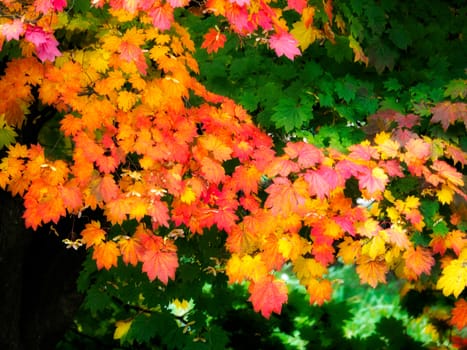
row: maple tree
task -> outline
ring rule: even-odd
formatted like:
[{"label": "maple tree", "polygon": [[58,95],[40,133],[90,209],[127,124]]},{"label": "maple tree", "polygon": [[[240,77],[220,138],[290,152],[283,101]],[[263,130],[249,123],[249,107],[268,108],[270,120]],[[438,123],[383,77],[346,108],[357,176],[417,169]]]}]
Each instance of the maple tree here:
[{"label": "maple tree", "polygon": [[[253,309],[267,318],[280,312],[289,299],[288,286],[279,273],[288,267],[308,294],[309,304],[322,305],[331,300],[337,282],[330,277],[334,265],[354,265],[360,283],[375,288],[393,275],[403,282],[402,294],[429,289],[455,301],[450,324],[460,330],[465,327],[466,248],[465,215],[453,205],[466,200],[463,171],[466,161],[465,148],[453,139],[417,133],[418,128],[439,123],[443,131],[467,123],[463,89],[451,88],[448,93],[455,101],[441,101],[417,114],[385,109],[372,113],[365,125],[368,138],[337,148],[288,136],[282,144],[258,126],[244,108],[229,98],[212,92],[197,78],[200,73],[194,43],[175,10],[189,5],[187,1],[95,1],[91,2],[37,1],[27,5],[16,1],[2,1],[1,36],[5,67],[0,82],[0,128],[0,144],[5,152],[0,164],[0,187],[24,199],[24,225],[33,229],[58,222],[69,215],[85,223],[79,237],[65,240],[69,246],[90,248],[97,270],[110,270],[122,265],[139,268],[152,283],[157,280],[163,290],[170,287],[183,263],[197,265],[202,257],[184,254],[183,250],[200,236],[221,240],[226,254],[208,257],[207,273],[215,277],[225,272],[230,284],[247,283]],[[289,1],[285,4],[268,1],[212,1],[205,2],[202,9],[223,19],[204,34],[201,48],[214,55],[234,36],[266,45],[277,55],[294,61],[314,42],[334,44],[344,36],[355,61],[363,67],[373,63],[380,73],[391,65],[366,56],[357,36],[346,33],[344,17],[334,10],[332,0],[312,5],[305,1]],[[71,147],[63,157],[41,144],[21,144],[20,130],[36,117],[30,111],[50,109],[57,120],[60,135]],[[269,118],[288,133],[301,128],[308,120],[309,102],[283,99]],[[117,321],[114,339],[123,339],[152,318],[144,313]],[[171,305],[189,312],[187,290]],[[343,86],[339,96],[347,103],[354,99]],[[189,332],[189,322],[179,316],[179,326]],[[90,212],[98,213],[94,219],[85,219]],[[325,106],[324,93],[317,99]],[[409,190],[399,184],[409,182]]]}]

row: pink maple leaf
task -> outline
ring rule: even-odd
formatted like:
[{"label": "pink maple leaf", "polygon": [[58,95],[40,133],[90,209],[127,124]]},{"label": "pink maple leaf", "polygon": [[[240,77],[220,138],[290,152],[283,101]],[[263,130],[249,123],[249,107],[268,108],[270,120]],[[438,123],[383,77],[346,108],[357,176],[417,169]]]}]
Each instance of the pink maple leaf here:
[{"label": "pink maple leaf", "polygon": [[238,33],[248,32],[252,32],[254,29],[254,25],[249,19],[249,14],[246,6],[238,6],[235,2],[231,7],[226,13],[226,17],[231,24],[234,31]]},{"label": "pink maple leaf", "polygon": [[294,57],[302,54],[298,48],[298,43],[296,39],[289,33],[283,32],[285,33],[279,33],[272,36],[269,40],[269,44],[271,48],[275,50],[278,57],[283,55],[292,60],[294,60]]},{"label": "pink maple leaf", "polygon": [[150,16],[152,17],[154,26],[162,31],[170,29],[171,26],[174,19],[173,14],[173,9],[170,5],[166,4],[165,5],[157,7],[150,12]]},{"label": "pink maple leaf", "polygon": [[250,4],[250,0],[228,0],[232,3],[235,3],[239,5],[239,6],[248,5]]},{"label": "pink maple leaf", "polygon": [[6,38],[7,42],[13,39],[18,40],[25,30],[24,28],[24,24],[20,19],[16,19],[9,23],[5,23],[1,28],[2,33]]},{"label": "pink maple leaf", "polygon": [[187,0],[168,0],[168,2],[173,8],[184,7],[187,5],[188,5],[189,1]]},{"label": "pink maple leaf", "polygon": [[46,14],[51,11],[61,11],[65,8],[67,4],[66,0],[35,0],[34,5],[37,11]]},{"label": "pink maple leaf", "polygon": [[297,12],[301,14],[302,13],[304,8],[307,7],[307,1],[305,0],[288,0],[288,7],[295,10]]},{"label": "pink maple leaf", "polygon": [[41,27],[35,26],[28,26],[25,33],[25,39],[30,42],[34,44],[36,49],[36,53],[39,59],[43,62],[47,60],[53,62],[57,56],[60,56],[61,54],[57,47],[59,43],[55,38],[52,33],[48,33],[44,31]]},{"label": "pink maple leaf", "polygon": [[134,62],[137,68],[141,74],[146,75],[147,64],[143,52],[140,47],[124,40],[120,45],[120,57],[128,62]]}]

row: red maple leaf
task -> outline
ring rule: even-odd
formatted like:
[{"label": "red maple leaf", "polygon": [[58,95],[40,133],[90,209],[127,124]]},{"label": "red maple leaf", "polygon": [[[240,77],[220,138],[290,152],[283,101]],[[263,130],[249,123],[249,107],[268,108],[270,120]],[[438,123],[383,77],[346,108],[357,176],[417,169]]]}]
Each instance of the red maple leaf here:
[{"label": "red maple leaf", "polygon": [[460,330],[467,326],[467,301],[464,299],[459,299],[455,304],[454,308],[452,309],[452,313],[451,324],[455,326]]},{"label": "red maple leaf", "polygon": [[226,36],[220,32],[220,31],[213,28],[211,28],[207,34],[205,34],[203,43],[202,43],[201,47],[206,49],[208,53],[216,52],[220,49],[218,48],[223,48],[226,41]]},{"label": "red maple leaf", "polygon": [[449,102],[441,102],[432,108],[433,115],[430,121],[433,123],[440,122],[442,126],[445,131],[448,129],[449,125],[453,124],[457,121],[463,121],[467,128],[467,104],[459,102],[455,103]]},{"label": "red maple leaf", "polygon": [[249,291],[251,295],[249,299],[252,303],[255,311],[260,312],[268,320],[272,312],[280,314],[281,312],[282,305],[288,301],[288,292],[286,284],[283,280],[275,279],[271,276],[269,276],[257,282],[250,284]]}]

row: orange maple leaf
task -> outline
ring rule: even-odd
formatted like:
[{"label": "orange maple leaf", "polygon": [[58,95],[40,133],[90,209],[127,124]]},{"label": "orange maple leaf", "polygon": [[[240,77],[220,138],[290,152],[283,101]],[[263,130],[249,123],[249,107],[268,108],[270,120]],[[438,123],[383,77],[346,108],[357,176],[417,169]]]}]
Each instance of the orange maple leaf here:
[{"label": "orange maple leaf", "polygon": [[91,223],[87,224],[86,223],[85,229],[81,231],[82,240],[86,244],[86,248],[89,248],[95,245],[98,245],[102,243],[105,239],[106,233],[101,227],[101,226],[100,222],[96,221],[92,221]]},{"label": "orange maple leaf", "polygon": [[114,180],[111,175],[106,175],[101,178],[97,190],[98,188],[98,194],[103,201],[108,202],[118,197],[119,189]]},{"label": "orange maple leaf", "polygon": [[141,259],[140,253],[141,251],[141,246],[138,240],[133,237],[123,236],[119,239],[118,244],[123,261],[126,264],[130,264],[136,266]]},{"label": "orange maple leaf", "polygon": [[371,287],[375,288],[379,282],[386,283],[386,274],[388,271],[388,267],[384,261],[379,259],[371,259],[365,256],[361,256],[361,257],[357,259],[357,265],[356,270],[359,276],[362,283],[368,283]]},{"label": "orange maple leaf", "polygon": [[288,178],[282,177],[277,177],[273,180],[273,184],[268,187],[266,191],[269,195],[265,203],[265,208],[270,208],[273,215],[281,215],[285,217],[289,216],[292,212],[296,211],[298,206],[304,204],[307,192],[307,188],[302,188],[303,186],[308,187],[304,181],[301,185],[298,178],[293,185]]},{"label": "orange maple leaf", "polygon": [[450,323],[459,329],[459,331],[460,331],[467,326],[467,301],[464,299],[460,299],[455,303],[454,307],[451,312],[452,316]]},{"label": "orange maple leaf", "polygon": [[310,304],[316,304],[320,306],[325,302],[330,300],[332,295],[332,286],[330,281],[325,279],[323,280],[311,279],[307,285],[307,290],[310,297]]},{"label": "orange maple leaf", "polygon": [[208,157],[204,157],[204,158],[200,160],[202,173],[207,180],[215,184],[219,183],[224,179],[225,175],[225,171],[221,164],[218,162]]},{"label": "orange maple leaf", "polygon": [[268,276],[263,279],[255,283],[251,283],[249,287],[249,291],[251,295],[249,299],[252,303],[255,311],[260,313],[268,320],[272,312],[280,314],[281,312],[282,305],[288,301],[288,292],[287,287],[284,281],[279,279],[275,279],[271,276]]},{"label": "orange maple leaf", "polygon": [[[403,257],[405,260],[405,266],[409,271],[413,273],[418,277],[422,273],[429,274],[431,269],[435,262],[431,252],[427,249],[423,248],[419,246],[415,248],[411,247],[404,253]],[[411,275],[407,277],[412,277]]]},{"label": "orange maple leaf", "polygon": [[117,267],[118,260],[118,256],[120,256],[120,251],[118,248],[116,243],[112,241],[106,241],[108,242],[103,242],[94,246],[94,251],[92,256],[96,263],[97,267],[99,270],[103,268],[109,270],[112,266]]},{"label": "orange maple leaf", "polygon": [[463,177],[461,173],[456,170],[457,169],[453,167],[448,164],[444,161],[440,160],[435,160],[432,165],[431,168],[439,173],[440,176],[448,181],[448,183],[453,184],[451,185],[462,187],[464,184]]}]

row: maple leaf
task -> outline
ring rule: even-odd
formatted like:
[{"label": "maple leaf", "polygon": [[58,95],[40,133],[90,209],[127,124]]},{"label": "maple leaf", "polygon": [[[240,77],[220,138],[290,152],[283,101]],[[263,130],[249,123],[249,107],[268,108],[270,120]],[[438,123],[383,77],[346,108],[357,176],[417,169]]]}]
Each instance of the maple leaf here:
[{"label": "maple leaf", "polygon": [[204,135],[198,138],[198,141],[207,151],[212,152],[213,158],[221,162],[231,159],[232,149],[227,145],[220,139],[212,134],[207,134],[209,135]]},{"label": "maple leaf", "polygon": [[311,279],[307,284],[307,291],[310,297],[309,301],[311,305],[315,304],[321,306],[327,301],[331,300],[332,294],[332,286],[330,281],[326,279],[320,280],[315,279]]},{"label": "maple leaf", "polygon": [[325,166],[321,166],[318,170],[309,170],[305,173],[304,178],[309,186],[309,190],[311,195],[315,195],[321,199],[329,195],[331,191],[339,185],[342,185],[335,170],[329,167]]},{"label": "maple leaf", "polygon": [[363,168],[364,171],[357,177],[359,181],[359,189],[366,189],[371,196],[379,192],[383,192],[389,179],[387,175],[385,174],[384,170],[378,167],[372,168],[374,169],[368,168]]},{"label": "maple leaf", "polygon": [[378,145],[378,149],[381,153],[381,159],[383,159],[394,158],[398,156],[398,152],[400,147],[400,144],[396,141],[392,140],[390,134],[386,132],[381,132],[376,135],[374,140],[377,145]]},{"label": "maple leaf", "polygon": [[418,276],[422,273],[429,274],[431,269],[435,262],[435,261],[430,251],[419,246],[415,248],[411,247],[407,249],[403,256],[405,263],[406,268],[417,276]]},{"label": "maple leaf", "polygon": [[174,19],[173,14],[173,8],[168,4],[164,4],[164,5],[153,8],[149,13],[153,21],[152,21],[154,26],[162,31],[170,29],[172,25]]},{"label": "maple leaf", "polygon": [[316,41],[322,39],[323,37],[322,31],[313,26],[308,25],[303,19],[302,21],[298,21],[293,24],[293,28],[290,32],[297,41],[302,51],[306,50],[308,47]]},{"label": "maple leaf", "polygon": [[437,283],[436,288],[442,290],[442,293],[446,296],[453,295],[457,298],[467,286],[467,248],[464,248],[460,255],[458,259],[454,259],[450,261],[448,265],[443,269],[442,274],[440,278]]},{"label": "maple leaf", "polygon": [[437,197],[440,203],[444,204],[448,204],[452,202],[454,197],[454,190],[448,186],[446,185],[442,185],[440,190],[439,188],[436,192]]},{"label": "maple leaf", "polygon": [[46,33],[41,27],[28,25],[25,34],[25,39],[35,45],[37,57],[43,62],[48,60],[53,62],[57,56],[61,56],[61,54],[57,47],[59,43],[58,42],[51,33]]},{"label": "maple leaf", "polygon": [[465,246],[467,246],[467,234],[464,232],[460,230],[453,230],[446,235],[445,239],[445,243],[447,248],[451,248],[455,253],[458,257]]},{"label": "maple leaf", "polygon": [[71,212],[74,210],[77,210],[81,208],[83,203],[82,194],[81,190],[75,185],[77,184],[72,182],[65,185],[59,187],[61,195],[62,200],[65,207]]},{"label": "maple leaf", "polygon": [[454,124],[457,120],[463,121],[467,129],[467,104],[460,102],[453,103],[448,101],[449,102],[442,102],[437,104],[432,110],[433,115],[430,121],[432,123],[440,122],[443,129],[446,131],[450,125]]},{"label": "maple leaf", "polygon": [[124,337],[125,337],[129,330],[133,321],[133,319],[128,320],[116,321],[115,326],[115,330],[113,335],[113,339],[121,339]]},{"label": "maple leaf", "polygon": [[22,20],[20,19],[14,19],[12,22],[8,23],[4,23],[1,27],[1,32],[5,37],[7,41],[9,41],[13,39],[18,40],[19,40],[20,36],[24,34],[25,30],[25,26]]},{"label": "maple leaf", "polygon": [[257,254],[253,257],[249,255],[245,255],[241,257],[237,254],[233,254],[227,263],[226,272],[229,278],[229,283],[241,282],[246,279],[248,279],[254,282],[263,280],[267,274],[268,270],[261,256],[263,255]]},{"label": "maple leaf", "polygon": [[102,199],[103,201],[108,202],[112,201],[113,199],[117,198],[117,197],[119,193],[119,188],[112,177],[112,176],[108,175],[104,175],[100,180],[99,184],[97,188],[98,192],[98,194]]},{"label": "maple leaf", "polygon": [[386,283],[386,274],[388,271],[388,267],[384,261],[379,259],[374,260],[369,258],[365,256],[361,256],[361,257],[357,259],[357,265],[356,270],[362,283],[368,283],[371,287],[375,288],[379,282]]},{"label": "maple leaf", "polygon": [[109,270],[112,266],[117,267],[118,261],[118,256],[120,256],[120,251],[118,248],[116,243],[112,241],[108,241],[106,242],[102,242],[94,246],[94,251],[92,257],[96,262],[97,267],[99,270],[103,268]]},{"label": "maple leaf", "polygon": [[167,284],[169,279],[175,280],[175,272],[179,265],[176,251],[176,247],[171,240],[164,240],[161,236],[147,235],[146,240],[142,242],[145,249],[140,261],[143,261],[142,271],[147,273],[149,279],[152,281],[158,278],[162,283]]},{"label": "maple leaf", "polygon": [[96,221],[92,221],[91,223],[87,224],[86,224],[85,228],[81,232],[82,239],[85,244],[86,244],[86,248],[89,248],[95,245],[98,245],[102,243],[105,239],[106,233],[101,227],[100,222]]},{"label": "maple leaf", "polygon": [[205,34],[203,44],[202,42],[201,48],[205,48],[206,49],[208,53],[216,52],[221,48],[223,48],[225,43],[227,39],[225,35],[218,30],[213,28],[212,28],[208,31],[209,32]]},{"label": "maple leaf", "polygon": [[306,168],[314,166],[322,162],[324,158],[323,152],[315,146],[304,142],[288,142],[284,150],[284,152],[292,159],[297,159],[298,165],[302,168]]},{"label": "maple leaf", "polygon": [[269,38],[269,44],[271,48],[275,50],[276,53],[279,57],[283,55],[292,60],[297,56],[301,55],[300,51],[298,48],[298,42],[291,34],[283,32],[285,33],[279,33],[274,35]]},{"label": "maple leaf", "polygon": [[249,287],[249,291],[251,295],[249,299],[252,303],[255,311],[260,312],[268,320],[272,312],[279,314],[281,313],[282,305],[288,301],[288,292],[287,287],[284,281],[279,279],[274,279],[271,275],[255,283],[251,283]]},{"label": "maple leaf", "polygon": [[368,66],[369,60],[368,58],[363,51],[362,47],[360,45],[357,40],[354,39],[352,35],[348,37],[349,41],[349,47],[353,50],[354,54],[354,62],[361,62]]},{"label": "maple leaf", "polygon": [[338,256],[342,258],[343,262],[346,264],[353,264],[359,256],[359,252],[361,251],[361,246],[362,244],[360,240],[354,240],[350,237],[345,237],[343,241],[338,245],[339,249]]},{"label": "maple leaf", "polygon": [[34,2],[34,6],[38,12],[45,14],[53,10],[57,11],[61,11],[65,8],[67,4],[66,0],[35,0]]},{"label": "maple leaf", "polygon": [[287,3],[289,8],[293,9],[300,14],[302,14],[303,10],[303,9],[307,7],[307,1],[305,0],[288,0]]},{"label": "maple leaf", "polygon": [[273,215],[281,215],[284,217],[286,217],[296,210],[298,206],[304,203],[305,199],[305,193],[297,192],[296,188],[287,178],[283,177],[278,177],[273,180],[273,184],[268,187],[266,191],[269,195],[264,204],[266,208],[270,208]]},{"label": "maple leaf", "polygon": [[130,264],[136,266],[141,257],[139,253],[142,249],[141,245],[138,240],[132,237],[123,236],[119,239],[118,244],[123,261],[126,264]]},{"label": "maple leaf", "polygon": [[455,302],[453,309],[451,311],[452,319],[451,317],[450,323],[456,327],[457,327],[460,332],[464,327],[467,327],[467,301],[464,299],[460,299]]},{"label": "maple leaf", "polygon": [[449,184],[450,183],[456,186],[462,187],[464,184],[463,177],[461,173],[444,161],[440,160],[435,160],[432,165],[431,168],[436,171],[438,172],[441,177],[447,179]]},{"label": "maple leaf", "polygon": [[203,174],[206,179],[212,183],[217,184],[221,182],[225,177],[225,171],[221,164],[218,162],[214,160],[209,157],[204,157],[201,161],[200,159],[201,165],[201,169]]},{"label": "maple leaf", "polygon": [[120,53],[120,57],[124,60],[128,62],[134,62],[137,68],[141,74],[145,75],[148,66],[142,50],[140,47],[130,42],[122,41],[119,48]]},{"label": "maple leaf", "polygon": [[156,199],[153,199],[150,204],[147,210],[148,215],[150,215],[153,221],[153,222],[166,227],[169,227],[169,211],[166,203]]}]

